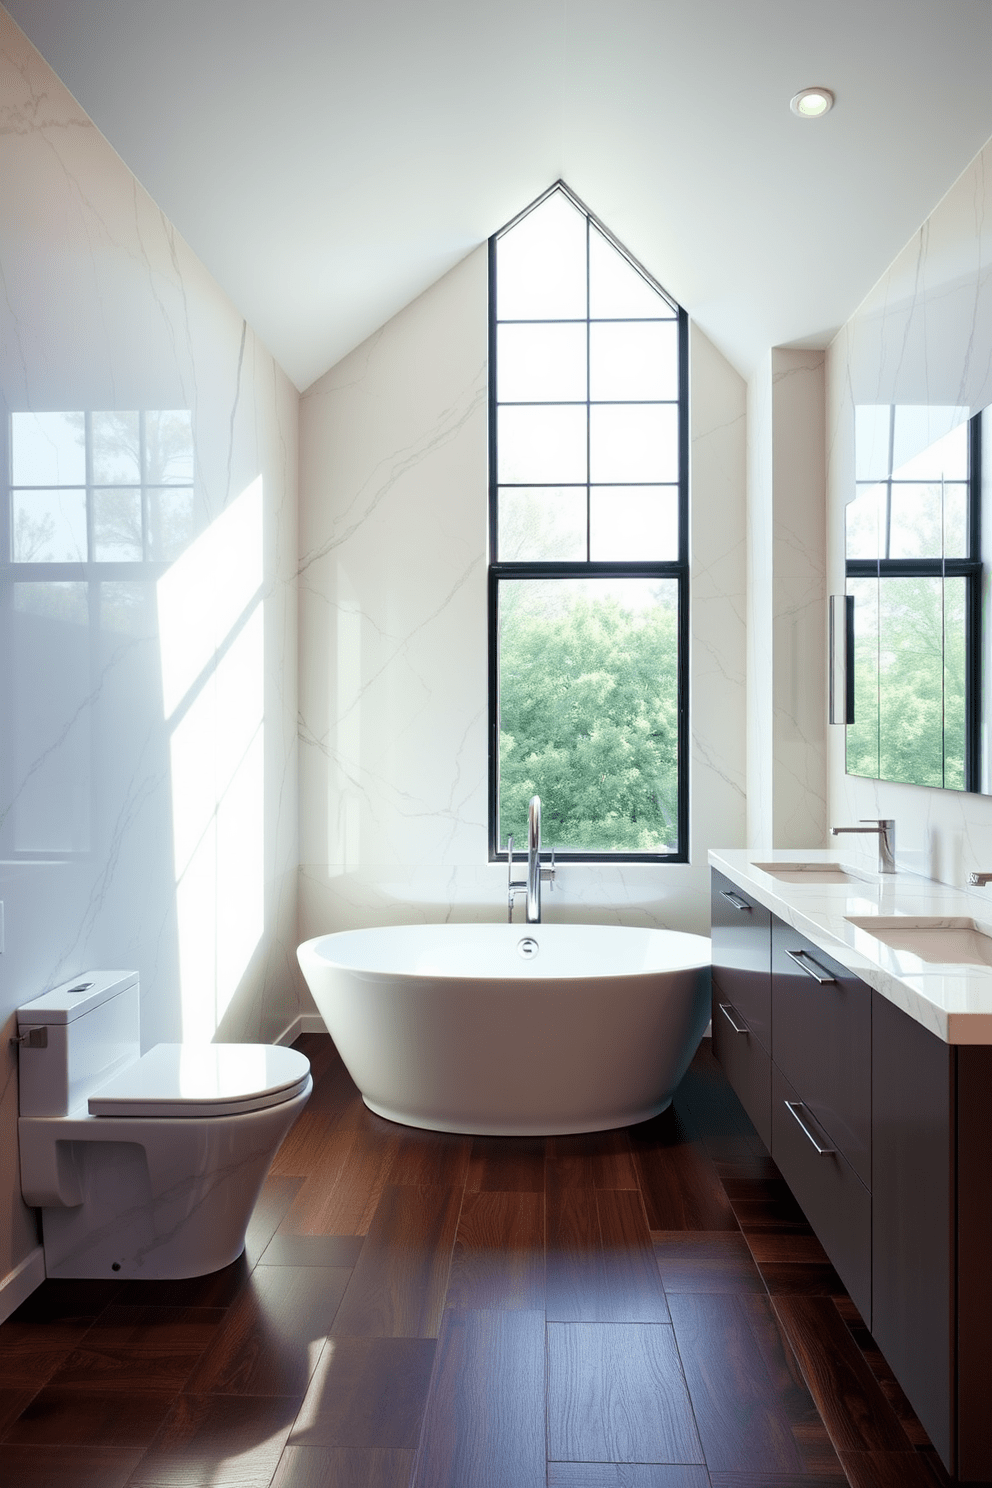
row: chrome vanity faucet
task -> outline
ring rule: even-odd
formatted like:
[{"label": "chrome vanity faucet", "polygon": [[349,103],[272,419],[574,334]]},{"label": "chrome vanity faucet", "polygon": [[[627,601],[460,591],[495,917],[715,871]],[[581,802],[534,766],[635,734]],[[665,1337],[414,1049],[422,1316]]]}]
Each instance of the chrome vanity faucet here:
[{"label": "chrome vanity faucet", "polygon": [[541,922],[541,881],[547,882],[552,889],[555,876],[554,848],[552,850],[550,867],[542,869],[540,859],[541,837],[541,798],[535,794],[529,801],[527,875],[525,880],[513,880],[513,837],[508,835],[507,844],[508,870],[508,921],[511,923],[515,893],[522,892],[526,893],[526,923],[537,924]]},{"label": "chrome vanity faucet", "polygon": [[861,819],[866,822],[873,822],[869,825],[848,827],[831,827],[831,835],[871,833],[877,833],[879,849],[878,870],[879,874],[894,874],[896,870],[894,854],[895,844],[895,823],[893,819]]}]

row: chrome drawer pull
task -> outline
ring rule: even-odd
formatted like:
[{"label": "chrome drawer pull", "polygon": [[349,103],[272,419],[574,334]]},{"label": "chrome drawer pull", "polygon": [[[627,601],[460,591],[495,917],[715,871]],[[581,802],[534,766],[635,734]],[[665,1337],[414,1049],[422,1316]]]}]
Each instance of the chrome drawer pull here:
[{"label": "chrome drawer pull", "polygon": [[836,1149],[832,1147],[823,1146],[800,1115],[798,1108],[804,1106],[804,1102],[795,1102],[785,1101],[784,1104],[816,1151],[817,1155],[835,1155]]},{"label": "chrome drawer pull", "polygon": [[806,974],[810,976],[820,984],[829,984],[836,983],[836,978],[819,965],[804,949],[796,951],[786,950],[785,954],[797,964]]},{"label": "chrome drawer pull", "polygon": [[720,891],[721,896],[725,898],[736,909],[743,912],[750,912],[751,906],[747,901],[731,891]]},{"label": "chrome drawer pull", "polygon": [[720,1011],[723,1013],[735,1033],[740,1034],[750,1034],[750,1030],[747,1026],[739,1024],[734,1018],[732,1014],[732,1005],[726,1004],[719,1004]]}]

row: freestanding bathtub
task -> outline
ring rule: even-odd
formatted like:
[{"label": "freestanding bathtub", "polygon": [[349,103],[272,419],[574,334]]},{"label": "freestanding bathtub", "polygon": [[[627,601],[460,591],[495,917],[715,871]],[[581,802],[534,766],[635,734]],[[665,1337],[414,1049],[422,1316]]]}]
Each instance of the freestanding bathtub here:
[{"label": "freestanding bathtub", "polygon": [[559,924],[448,924],[386,927],[329,934],[304,942],[297,951],[304,977],[341,1056],[370,1110],[392,1121],[440,1131],[501,1135],[549,1135],[609,1129],[643,1121],[666,1108],[697,1047],[709,1020],[710,940],[693,934],[626,927]]}]

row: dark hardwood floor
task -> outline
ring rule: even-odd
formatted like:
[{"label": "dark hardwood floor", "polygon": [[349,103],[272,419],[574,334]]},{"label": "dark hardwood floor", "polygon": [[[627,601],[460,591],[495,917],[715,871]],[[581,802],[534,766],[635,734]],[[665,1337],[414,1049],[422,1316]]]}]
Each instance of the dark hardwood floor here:
[{"label": "dark hardwood floor", "polygon": [[439,1135],[393,1125],[367,1112],[326,1036],[307,1035],[297,1043],[313,1061],[315,1094],[277,1156],[254,1216],[244,1257],[223,1272],[187,1282],[46,1282],[0,1329],[0,1480],[6,1488],[595,1488],[932,1488],[948,1482],[924,1432],[704,1043],[669,1112],[635,1129],[577,1137],[502,1139]]}]

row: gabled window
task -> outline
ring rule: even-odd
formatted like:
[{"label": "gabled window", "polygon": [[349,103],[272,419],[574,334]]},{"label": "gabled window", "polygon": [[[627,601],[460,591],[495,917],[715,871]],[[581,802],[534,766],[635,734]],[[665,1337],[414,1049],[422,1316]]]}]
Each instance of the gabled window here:
[{"label": "gabled window", "polygon": [[490,856],[503,856],[508,834],[526,842],[527,801],[536,791],[542,798],[544,844],[561,858],[687,860],[688,424],[687,420],[687,316],[561,181],[490,240]]}]

